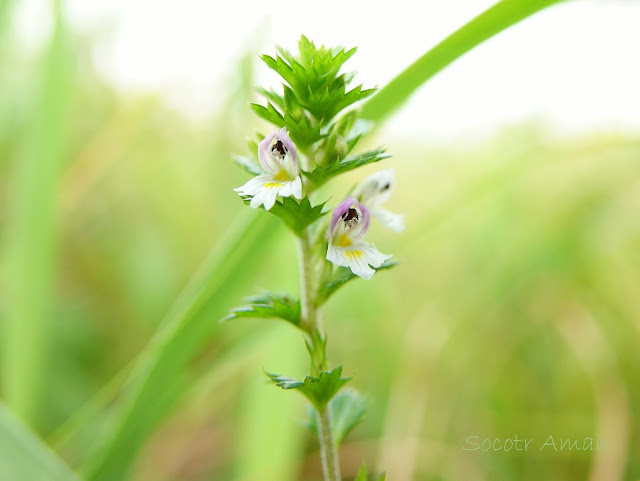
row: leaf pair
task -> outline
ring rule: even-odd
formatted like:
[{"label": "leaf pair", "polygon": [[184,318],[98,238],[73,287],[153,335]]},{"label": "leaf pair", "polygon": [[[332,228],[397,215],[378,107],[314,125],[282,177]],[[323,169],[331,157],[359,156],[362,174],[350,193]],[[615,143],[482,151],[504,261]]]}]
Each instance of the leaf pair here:
[{"label": "leaf pair", "polygon": [[280,97],[276,94],[266,95],[272,101],[281,101],[280,106],[299,110],[303,109],[310,113],[317,122],[326,124],[342,110],[350,105],[371,95],[376,89],[367,89],[363,90],[361,85],[348,91],[348,87],[354,75],[350,73],[339,74],[340,70],[345,62],[356,52],[356,47],[347,51],[343,48],[328,49],[323,46],[317,47],[303,35],[299,42],[299,55],[295,56],[286,50],[281,48],[275,58],[265,54],[261,57],[268,67],[277,72],[287,83],[284,87],[284,97]]},{"label": "leaf pair", "polygon": [[[311,204],[308,197],[304,197],[301,201],[297,201],[291,197],[285,197],[280,200],[277,200],[272,208],[268,212],[280,217],[286,224],[297,236],[301,236],[306,228],[325,215],[328,212],[323,212],[323,208],[326,202],[313,206]],[[251,200],[251,196],[243,197],[243,201],[248,205]],[[263,204],[260,208],[264,209]]]},{"label": "leaf pair", "polygon": [[321,412],[325,410],[328,404],[338,392],[350,379],[341,377],[342,371],[341,366],[329,371],[324,371],[320,373],[318,377],[306,376],[304,380],[300,380],[272,373],[266,373],[269,378],[279,387],[286,390],[295,389],[305,396],[317,410]]},{"label": "leaf pair", "polygon": [[[286,294],[277,294],[266,290],[262,294],[246,298],[247,304],[231,309],[230,313],[220,321],[222,322],[241,318],[282,319],[299,328],[301,320],[300,301],[292,298]],[[315,301],[317,306],[322,305],[334,292],[351,280],[357,277],[349,268],[343,267],[332,268],[322,279]],[[398,262],[387,262],[375,270],[385,270],[395,266]]]},{"label": "leaf pair", "polygon": [[[262,118],[279,127],[286,127],[292,139],[300,149],[305,150],[316,144],[314,148],[320,148],[330,158],[335,158],[334,148],[338,132],[335,128],[340,122],[332,122],[340,112],[374,93],[375,89],[363,89],[362,84],[350,89],[349,85],[354,77],[353,73],[339,73],[343,65],[356,51],[355,47],[347,51],[343,48],[328,49],[323,46],[317,47],[303,35],[299,42],[299,55],[294,55],[280,47],[276,56],[263,55],[262,59],[267,66],[279,74],[284,81],[282,94],[274,91],[259,88],[258,92],[268,100],[266,106],[259,104],[251,104],[252,109]],[[331,152],[327,152],[327,144],[332,145]],[[340,129],[339,135],[344,136],[345,132]]]},{"label": "leaf pair", "polygon": [[241,318],[280,318],[289,322],[298,327],[300,324],[300,301],[291,299],[286,295],[280,295],[270,292],[266,292],[261,295],[247,298],[248,304],[231,310],[231,312],[220,322]]}]

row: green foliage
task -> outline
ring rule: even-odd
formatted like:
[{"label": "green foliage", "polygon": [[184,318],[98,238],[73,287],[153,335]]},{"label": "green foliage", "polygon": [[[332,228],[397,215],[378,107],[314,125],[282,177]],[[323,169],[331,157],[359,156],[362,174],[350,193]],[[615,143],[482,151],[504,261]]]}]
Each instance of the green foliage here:
[{"label": "green foliage", "polygon": [[78,477],[24,425],[7,409],[0,402],[0,479],[8,481],[32,481],[36,480],[59,481],[81,481]]},{"label": "green foliage", "polygon": [[320,143],[314,147],[327,157],[335,159],[338,152],[333,151],[338,133],[343,137],[346,132],[334,130],[335,124],[331,122],[340,112],[374,93],[375,89],[363,89],[361,85],[349,88],[354,75],[350,73],[339,73],[345,62],[355,53],[355,49],[317,47],[303,35],[299,42],[299,54],[295,55],[280,47],[276,56],[263,55],[262,59],[267,66],[279,74],[284,81],[282,93],[258,87],[258,91],[267,101],[266,106],[258,104],[251,104],[253,111],[267,121],[279,127],[286,127],[297,146],[304,151],[308,149],[314,144]]},{"label": "green foliage", "polygon": [[286,390],[294,389],[300,392],[312,403],[314,407],[320,411],[324,410],[326,406],[342,387],[351,378],[341,378],[342,368],[341,366],[329,371],[324,371],[320,373],[318,377],[306,376],[304,380],[298,380],[284,376],[275,374],[267,373],[270,379],[279,387]]},{"label": "green foliage", "polygon": [[232,309],[229,315],[221,320],[224,321],[242,318],[279,318],[289,322],[298,327],[300,323],[300,301],[292,299],[286,295],[281,295],[270,292],[266,292],[258,296],[247,298],[247,305]]},{"label": "green foliage", "polygon": [[[354,481],[368,481],[369,479],[367,469],[365,465],[363,464]],[[385,481],[386,479],[386,473],[383,473],[376,478],[375,477],[375,481]]]},{"label": "green foliage", "polygon": [[[313,206],[311,204],[308,197],[304,197],[300,202],[291,197],[287,197],[277,200],[273,207],[267,211],[281,218],[292,231],[297,235],[301,235],[305,228],[312,224],[325,215],[328,212],[323,212],[323,208],[326,202]],[[242,198],[246,205],[250,204],[251,196],[247,196]],[[263,204],[259,208],[264,209]]]},{"label": "green foliage", "polygon": [[426,53],[393,79],[374,96],[365,103],[361,111],[362,118],[378,123],[383,121],[402,105],[418,88],[447,66],[473,48],[516,23],[537,12],[549,6],[565,0],[502,0],[479,15],[450,35]]},{"label": "green foliage", "polygon": [[215,317],[202,315],[209,308],[212,299],[229,294],[235,282],[243,282],[245,277],[238,274],[250,271],[249,266],[254,265],[270,246],[268,240],[273,237],[273,229],[263,216],[245,216],[238,218],[235,225],[214,249],[211,256],[174,304],[152,339],[137,359],[129,380],[124,389],[109,432],[87,463],[85,469],[87,479],[93,481],[118,481],[124,479],[130,469],[138,451],[155,428],[164,418],[185,390],[184,375],[191,360],[211,337],[217,325]]},{"label": "green foliage", "polygon": [[[2,229],[7,235],[7,250],[2,257],[7,259],[7,300],[2,321],[0,339],[4,340],[0,377],[3,396],[9,407],[30,423],[36,424],[39,420],[47,368],[50,338],[48,334],[54,317],[55,267],[57,263],[58,245],[56,224],[59,197],[57,189],[60,181],[61,168],[67,149],[66,125],[73,97],[74,86],[67,28],[64,21],[60,2],[53,2],[52,33],[50,42],[34,75],[38,80],[30,93],[37,107],[29,111],[28,130],[14,159],[11,199],[6,204],[7,222]],[[0,6],[0,14],[5,10],[8,6]]]},{"label": "green foliage", "polygon": [[[358,391],[352,388],[346,388],[337,394],[330,402],[333,435],[336,443],[340,444],[353,429],[362,422],[367,410],[367,401]],[[310,407],[308,411],[308,419],[306,423],[312,432],[318,434],[317,418],[315,410]]]},{"label": "green foliage", "polygon": [[[372,89],[363,89],[360,85],[348,91],[348,86],[354,76],[348,73],[338,74],[345,62],[356,52],[356,47],[347,51],[343,48],[329,49],[323,46],[317,47],[303,35],[299,43],[299,55],[295,56],[283,49],[279,49],[279,53],[276,58],[266,55],[262,57],[267,66],[275,71],[287,82],[288,86],[284,85],[284,104],[286,108],[296,111],[307,110],[316,122],[326,124],[339,112],[350,105],[371,95],[376,90]],[[280,100],[279,96],[268,95],[273,100]]]},{"label": "green foliage", "polygon": [[286,110],[284,114],[281,113],[269,102],[266,107],[258,104],[251,104],[251,107],[257,115],[279,127],[286,127],[292,139],[298,147],[304,149],[326,136],[321,130],[322,125],[314,122],[307,117],[302,111],[295,113],[291,110]]},{"label": "green foliage", "polygon": [[[349,268],[340,266],[341,267],[332,266],[321,279],[316,299],[316,304],[319,306],[323,304],[330,296],[349,281],[357,277]],[[373,269],[377,271],[385,270],[393,267],[397,265],[398,261],[388,261],[379,267]]]},{"label": "green foliage", "polygon": [[336,162],[326,167],[319,166],[311,172],[303,172],[306,177],[313,183],[316,188],[327,182],[327,181],[336,176],[365,165],[379,161],[390,157],[390,155],[384,153],[384,150],[378,149]]}]

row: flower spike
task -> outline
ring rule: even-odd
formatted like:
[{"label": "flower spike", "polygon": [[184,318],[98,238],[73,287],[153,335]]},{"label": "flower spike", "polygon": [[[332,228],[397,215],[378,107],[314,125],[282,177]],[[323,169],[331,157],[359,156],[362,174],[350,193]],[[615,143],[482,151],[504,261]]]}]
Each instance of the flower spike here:
[{"label": "flower spike", "polygon": [[376,271],[369,266],[379,267],[392,256],[380,253],[374,246],[362,240],[368,230],[370,222],[370,215],[368,209],[362,204],[352,197],[347,197],[347,199],[338,205],[333,211],[328,234],[328,241],[327,260],[339,266],[349,267],[353,273],[365,279],[370,279]]},{"label": "flower spike", "polygon": [[387,169],[373,174],[360,183],[352,195],[356,198],[371,211],[371,215],[377,219],[385,226],[397,232],[401,232],[405,229],[404,222],[404,216],[401,214],[396,214],[380,207],[385,202],[389,199],[393,190],[395,178],[394,169]]},{"label": "flower spike", "polygon": [[274,205],[278,195],[285,197],[293,196],[298,199],[302,199],[302,186],[296,148],[284,126],[280,131],[275,131],[260,142],[258,149],[258,156],[260,165],[264,173],[251,179],[241,187],[233,189],[242,196],[252,196],[250,207],[257,208],[262,204],[266,210],[270,210]]}]

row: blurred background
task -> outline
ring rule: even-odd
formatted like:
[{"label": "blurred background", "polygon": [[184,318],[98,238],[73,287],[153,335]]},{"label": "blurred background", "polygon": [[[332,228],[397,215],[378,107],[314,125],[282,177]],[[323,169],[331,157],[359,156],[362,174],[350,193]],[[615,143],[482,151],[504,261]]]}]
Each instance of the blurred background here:
[{"label": "blurred background", "polygon": [[[275,85],[276,79],[259,60],[258,53],[274,54],[276,44],[294,50],[301,33],[318,43],[359,47],[347,65],[367,87],[382,85],[456,28],[491,5],[492,1],[396,2],[383,8],[359,2],[183,2],[6,0],[0,3],[0,392],[2,400],[74,468],[90,474],[106,438],[121,439],[114,445],[132,465],[131,478],[139,481],[270,480],[321,480],[317,442],[302,424],[306,414],[303,397],[266,385],[263,369],[303,377],[308,367],[301,335],[285,323],[262,320],[217,324],[229,309],[263,288],[298,292],[294,241],[274,217],[255,220],[232,190],[248,177],[230,161],[232,153],[247,154],[245,138],[272,129],[250,113],[254,84]],[[406,214],[407,231],[397,235],[374,225],[369,238],[401,264],[367,282],[355,281],[332,298],[324,312],[330,358],[370,400],[365,422],[340,446],[344,478],[353,478],[363,460],[393,481],[418,480],[634,480],[640,478],[640,276],[640,66],[638,62],[640,1],[576,1],[546,10],[479,46],[429,82],[360,148],[385,146],[394,157],[333,182],[330,189],[337,198],[367,173],[394,166],[398,185],[388,208]],[[602,440],[608,450],[464,451],[466,437],[512,439],[517,435],[541,446],[548,437]],[[176,315],[210,267],[215,272],[195,315]],[[161,396],[136,397],[138,410],[126,410],[143,369],[156,369],[152,384]],[[166,332],[176,333],[175,353],[154,364],[166,347]]]}]

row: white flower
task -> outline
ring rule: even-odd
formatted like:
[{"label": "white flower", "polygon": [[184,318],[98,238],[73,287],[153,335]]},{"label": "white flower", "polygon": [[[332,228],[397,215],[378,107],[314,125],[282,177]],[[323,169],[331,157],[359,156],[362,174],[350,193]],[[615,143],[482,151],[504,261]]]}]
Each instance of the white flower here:
[{"label": "white flower", "polygon": [[389,169],[374,173],[359,184],[353,193],[353,197],[357,198],[360,202],[370,210],[372,216],[379,220],[385,226],[397,232],[401,232],[405,229],[404,222],[404,216],[401,214],[396,214],[380,207],[383,203],[387,201],[391,195],[394,184],[394,169]]},{"label": "white flower", "polygon": [[327,260],[339,266],[349,267],[353,273],[365,279],[370,279],[376,271],[369,266],[379,267],[392,256],[380,253],[374,246],[362,240],[369,228],[370,218],[368,209],[354,198],[349,197],[334,209],[328,233],[328,241]]},{"label": "white flower", "polygon": [[278,195],[285,197],[293,196],[298,199],[302,199],[302,183],[300,178],[296,147],[284,127],[278,131],[274,132],[261,141],[258,147],[258,158],[264,173],[251,179],[241,187],[233,189],[242,196],[252,196],[250,207],[257,208],[262,204],[266,210],[270,210],[274,205]]}]

